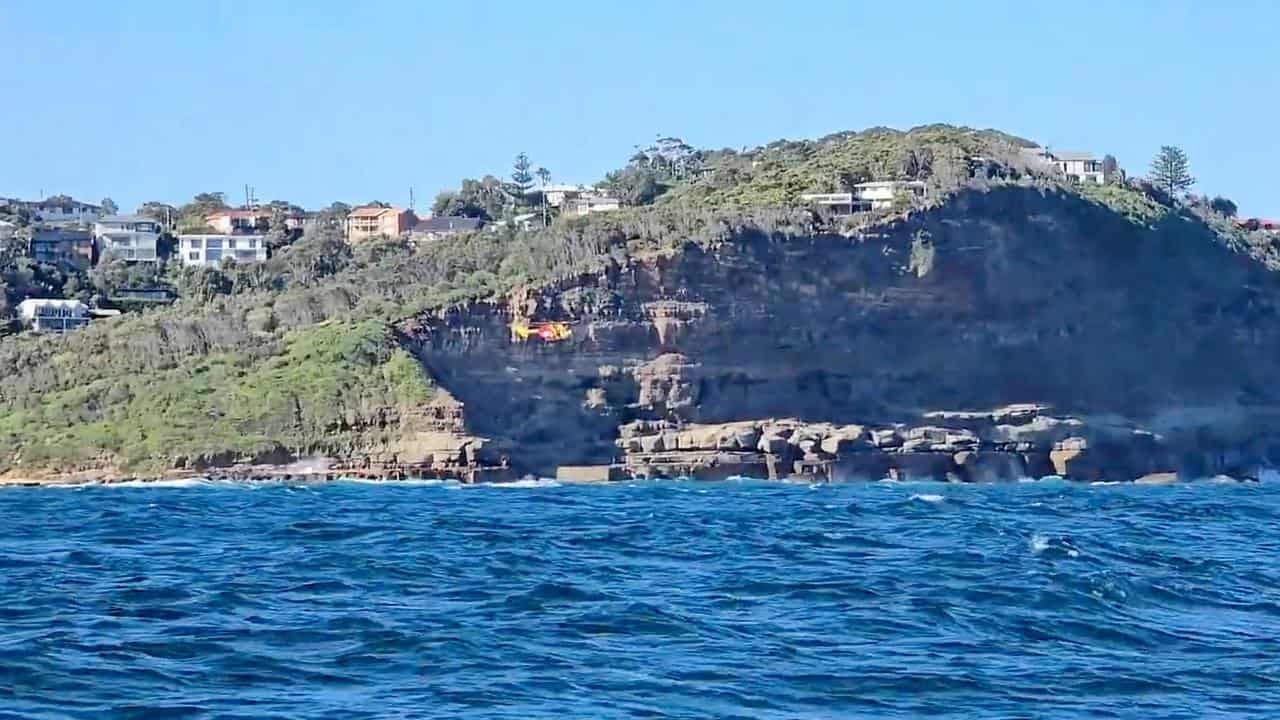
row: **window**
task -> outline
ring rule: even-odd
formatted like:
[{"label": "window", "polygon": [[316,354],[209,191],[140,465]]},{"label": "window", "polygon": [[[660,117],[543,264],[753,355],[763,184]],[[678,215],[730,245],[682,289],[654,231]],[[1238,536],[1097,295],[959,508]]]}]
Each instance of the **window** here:
[{"label": "window", "polygon": [[222,246],[222,238],[208,238],[206,245],[209,250],[218,249],[216,250],[221,250]]},{"label": "window", "polygon": [[202,248],[202,238],[194,237],[196,238],[188,238],[187,241],[191,249],[198,249]]},{"label": "window", "polygon": [[188,259],[191,261],[196,262],[200,261],[200,252],[196,251],[188,252]]},{"label": "window", "polygon": [[252,249],[256,249],[257,247],[257,240],[255,239],[251,239],[247,242],[249,243],[249,248]]},{"label": "window", "polygon": [[206,253],[206,261],[209,262],[215,263],[221,260],[222,256],[222,250],[219,248],[216,249],[211,247]]},{"label": "window", "polygon": [[227,249],[235,250],[238,242],[234,239],[228,239],[227,244]]}]

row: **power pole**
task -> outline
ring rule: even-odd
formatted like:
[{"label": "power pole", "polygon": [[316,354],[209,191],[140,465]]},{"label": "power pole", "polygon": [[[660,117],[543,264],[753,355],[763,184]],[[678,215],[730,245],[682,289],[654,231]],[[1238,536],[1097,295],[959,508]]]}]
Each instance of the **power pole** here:
[{"label": "power pole", "polygon": [[409,188],[409,210],[414,212],[415,208],[414,188],[411,185]]}]

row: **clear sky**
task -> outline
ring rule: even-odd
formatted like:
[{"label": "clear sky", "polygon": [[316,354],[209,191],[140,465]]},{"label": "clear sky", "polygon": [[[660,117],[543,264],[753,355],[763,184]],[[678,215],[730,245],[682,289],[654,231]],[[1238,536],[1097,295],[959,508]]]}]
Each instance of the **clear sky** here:
[{"label": "clear sky", "polygon": [[417,0],[279,2],[0,0],[0,67],[5,99],[0,115],[0,197],[63,193],[93,201],[109,195],[126,211],[150,199],[179,203],[202,191],[224,191],[236,202],[250,183],[260,200],[287,199],[309,207],[377,199],[404,205],[415,187],[419,208],[462,177],[509,173],[513,155],[524,150],[559,182],[591,182],[624,163],[635,145],[672,133],[699,147],[739,147],[879,125],[902,127],[935,122],[999,128],[1061,148],[1113,153],[1130,173],[1142,174],[1160,144],[1179,144],[1188,152],[1202,192],[1228,195],[1250,214],[1280,215],[1280,35],[1280,2],[1163,0],[832,2],[664,2],[428,2]]}]

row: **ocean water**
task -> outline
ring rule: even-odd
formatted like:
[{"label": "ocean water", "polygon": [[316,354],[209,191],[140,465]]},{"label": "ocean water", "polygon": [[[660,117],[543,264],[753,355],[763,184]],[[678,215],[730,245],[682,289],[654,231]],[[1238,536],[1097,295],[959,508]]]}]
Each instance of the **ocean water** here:
[{"label": "ocean water", "polygon": [[1030,718],[1142,718],[1280,717],[1280,485],[1077,486],[1055,481],[987,486],[888,484],[811,485],[684,482],[575,487],[541,483],[472,487],[441,484],[213,485],[0,489],[0,718]]}]

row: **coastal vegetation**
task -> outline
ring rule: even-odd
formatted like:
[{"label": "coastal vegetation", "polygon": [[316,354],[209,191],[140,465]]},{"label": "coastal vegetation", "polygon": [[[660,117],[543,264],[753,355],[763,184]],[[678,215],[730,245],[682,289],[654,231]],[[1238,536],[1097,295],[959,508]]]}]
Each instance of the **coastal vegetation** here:
[{"label": "coastal vegetation", "polygon": [[[507,226],[416,246],[395,238],[348,246],[340,225],[347,206],[337,203],[318,217],[298,240],[279,242],[267,262],[211,268],[167,268],[159,278],[174,285],[180,297],[174,305],[102,321],[64,337],[14,336],[0,343],[0,472],[21,468],[106,466],[151,470],[223,460],[317,453],[344,454],[393,433],[400,413],[434,396],[435,384],[408,350],[397,327],[406,320],[469,303],[500,300],[523,288],[570,283],[650,257],[694,247],[712,249],[746,235],[780,238],[859,232],[945,202],[951,193],[1013,183],[1052,193],[1079,195],[1150,231],[1178,235],[1184,212],[1199,213],[1223,243],[1280,268],[1275,243],[1248,236],[1229,222],[1225,198],[1180,208],[1159,186],[1135,182],[1100,185],[1065,183],[1027,163],[1020,151],[1032,143],[997,131],[927,125],[907,132],[880,128],[808,141],[780,141],[752,150],[697,150],[672,137],[641,149],[602,182],[631,205],[617,212],[556,221],[528,232]],[[35,292],[54,295],[85,293],[138,281],[129,266],[108,264],[87,277],[67,277],[10,252],[0,254],[1,302]],[[799,201],[801,193],[845,191],[859,182],[890,179],[927,182],[928,198],[852,219],[828,217]],[[501,219],[513,211],[511,187],[547,178],[522,154],[509,183],[491,177],[464,181],[459,190],[436,198],[438,213]],[[208,211],[226,206],[220,193],[203,193],[178,209],[151,202],[143,212],[177,217],[178,228],[196,229]],[[922,232],[912,247],[909,271],[923,277],[936,265],[932,239]]]}]

